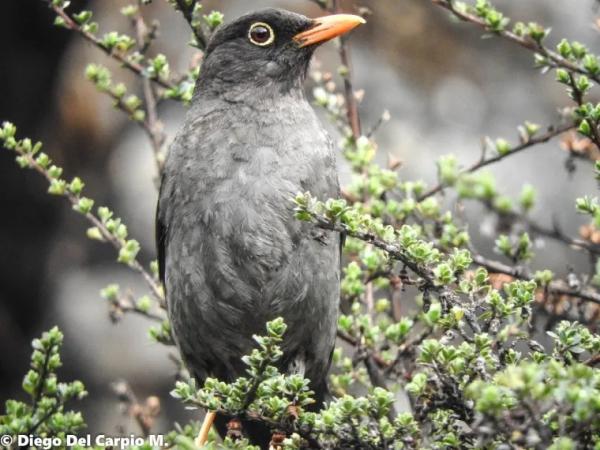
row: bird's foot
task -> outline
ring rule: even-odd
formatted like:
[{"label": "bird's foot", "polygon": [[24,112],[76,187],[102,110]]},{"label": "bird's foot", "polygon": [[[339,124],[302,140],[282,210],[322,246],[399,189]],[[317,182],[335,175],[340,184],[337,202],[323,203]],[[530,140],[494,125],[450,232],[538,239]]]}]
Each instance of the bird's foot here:
[{"label": "bird's foot", "polygon": [[283,443],[286,437],[285,433],[284,433],[280,431],[275,431],[272,435],[272,437],[269,446],[269,450],[283,450]]},{"label": "bird's foot", "polygon": [[242,439],[243,435],[242,425],[241,421],[237,418],[232,418],[227,424],[227,437],[228,437],[235,441]]}]

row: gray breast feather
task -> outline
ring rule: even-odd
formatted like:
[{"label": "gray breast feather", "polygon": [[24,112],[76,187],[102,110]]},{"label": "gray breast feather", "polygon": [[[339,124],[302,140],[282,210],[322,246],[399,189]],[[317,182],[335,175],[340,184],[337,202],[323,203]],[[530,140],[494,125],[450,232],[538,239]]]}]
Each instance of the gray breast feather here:
[{"label": "gray breast feather", "polygon": [[[263,332],[265,321],[281,315],[289,325],[284,344],[284,366],[298,360],[300,353],[308,377],[320,383],[324,380],[335,338],[339,292],[339,236],[329,233],[323,238],[315,239],[312,226],[294,219],[291,199],[296,192],[308,190],[320,198],[335,197],[339,193],[333,148],[329,139],[319,125],[308,104],[303,104],[305,115],[286,107],[284,101],[257,115],[261,118],[253,122],[246,115],[257,111],[244,111],[243,105],[233,114],[219,114],[219,108],[211,105],[211,113],[190,112],[189,117],[171,149],[162,183],[157,214],[157,241],[161,270],[166,289],[169,312],[175,338],[190,369],[201,380],[210,374],[229,381],[245,373],[240,358],[253,348],[252,334]],[[281,129],[290,130],[283,135]]]}]

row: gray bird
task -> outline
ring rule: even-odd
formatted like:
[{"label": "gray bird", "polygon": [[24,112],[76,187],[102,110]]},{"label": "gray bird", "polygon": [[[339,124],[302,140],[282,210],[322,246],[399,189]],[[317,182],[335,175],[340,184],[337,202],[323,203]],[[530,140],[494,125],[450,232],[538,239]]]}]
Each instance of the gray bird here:
[{"label": "gray bird", "polygon": [[[303,85],[311,56],[318,45],[354,28],[365,20],[354,15],[332,15],[314,20],[285,10],[267,9],[243,16],[217,30],[207,47],[191,106],[169,152],[164,168],[157,210],[156,229],[160,275],[164,284],[173,334],[182,356],[192,375],[201,383],[210,375],[228,382],[247,374],[241,358],[256,346],[251,336],[263,333],[266,321],[282,316],[288,327],[282,347],[281,371],[300,373],[310,379],[319,405],[327,392],[326,380],[335,339],[338,310],[340,271],[340,238],[338,234],[318,230],[294,217],[292,199],[296,193],[308,191],[319,198],[339,197],[334,148],[304,94]],[[259,440],[256,430],[248,429]]]}]

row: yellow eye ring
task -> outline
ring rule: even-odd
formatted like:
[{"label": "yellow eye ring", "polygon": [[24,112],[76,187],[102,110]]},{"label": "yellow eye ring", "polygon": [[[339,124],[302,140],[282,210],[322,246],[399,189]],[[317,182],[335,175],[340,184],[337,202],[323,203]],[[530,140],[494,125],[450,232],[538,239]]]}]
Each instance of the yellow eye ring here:
[{"label": "yellow eye ring", "polygon": [[266,23],[262,22],[258,22],[251,25],[248,32],[248,38],[254,45],[261,46],[267,46],[273,43],[275,39],[275,34],[271,26]]}]

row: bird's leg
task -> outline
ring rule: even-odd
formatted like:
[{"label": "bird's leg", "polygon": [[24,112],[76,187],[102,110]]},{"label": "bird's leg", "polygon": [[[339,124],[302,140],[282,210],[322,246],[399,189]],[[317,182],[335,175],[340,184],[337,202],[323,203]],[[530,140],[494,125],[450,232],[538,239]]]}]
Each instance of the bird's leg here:
[{"label": "bird's leg", "polygon": [[[283,450],[283,443],[287,436],[287,434],[283,431],[275,429],[272,434],[271,440],[269,444],[269,450]],[[293,404],[288,406],[287,410],[287,414],[290,426],[298,419],[299,413],[299,407]]]},{"label": "bird's leg", "polygon": [[232,418],[227,424],[227,437],[229,437],[234,441],[242,439],[243,435],[242,424],[239,418]]},{"label": "bird's leg", "polygon": [[269,446],[269,450],[282,450],[283,448],[283,443],[286,437],[285,433],[284,433],[280,431],[275,431],[272,435],[271,442],[270,440]]},{"label": "bird's leg", "polygon": [[216,412],[212,411],[208,411],[204,418],[200,431],[196,439],[195,444],[198,447],[203,447],[206,443],[208,436],[210,430],[213,424],[216,417]]}]

